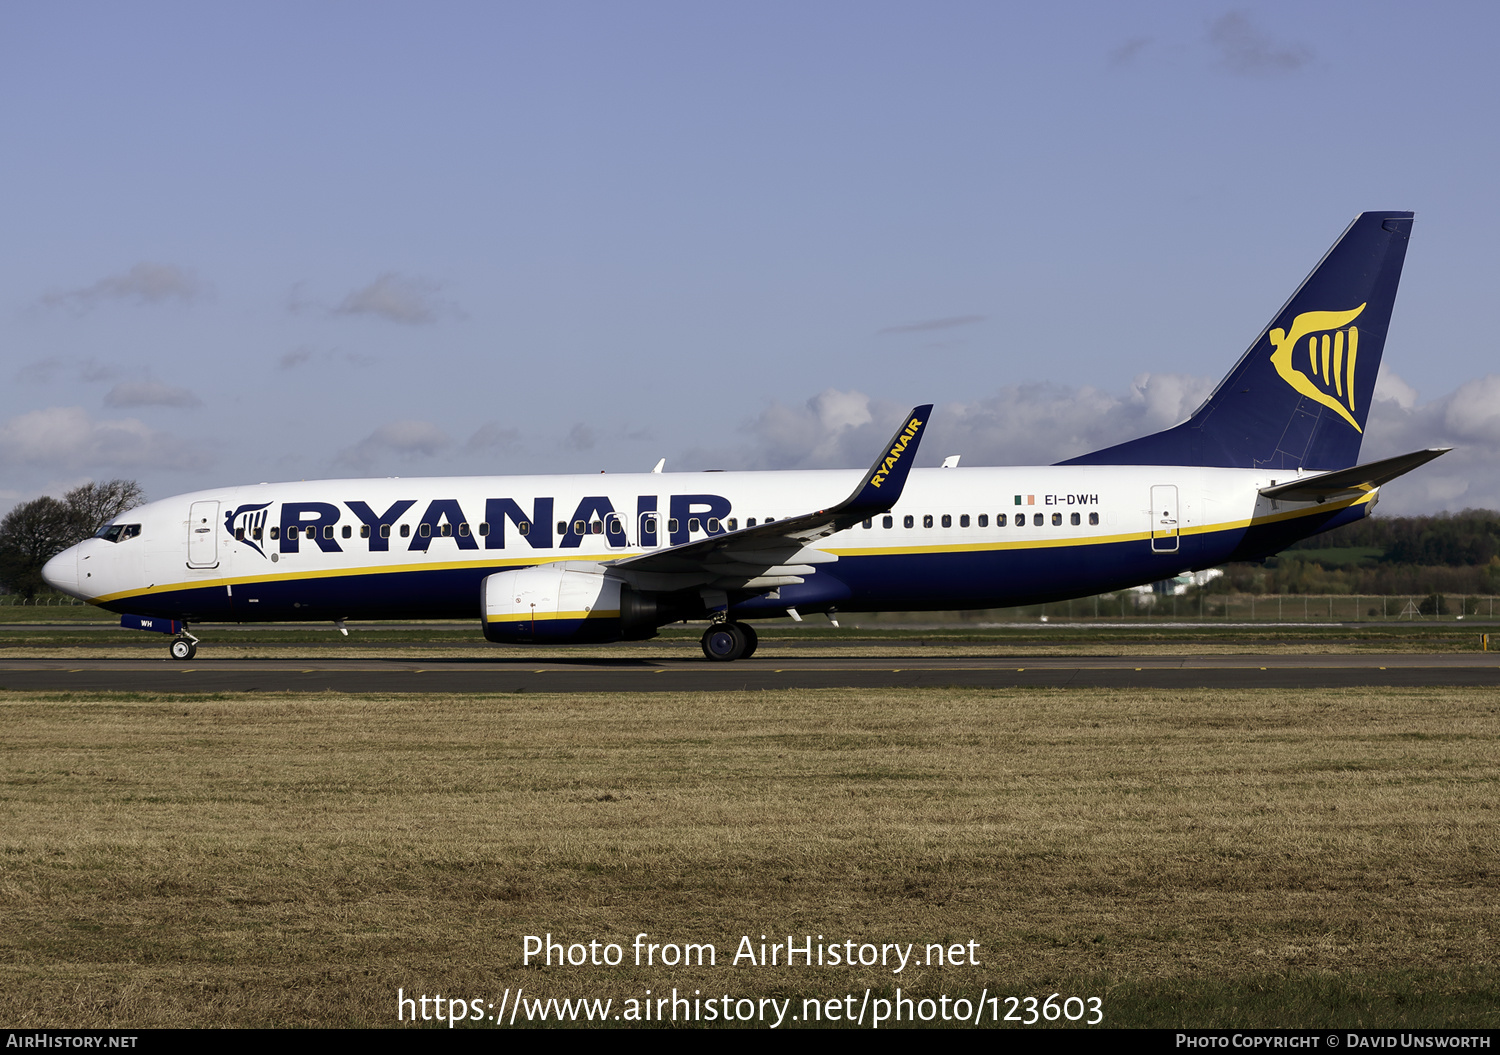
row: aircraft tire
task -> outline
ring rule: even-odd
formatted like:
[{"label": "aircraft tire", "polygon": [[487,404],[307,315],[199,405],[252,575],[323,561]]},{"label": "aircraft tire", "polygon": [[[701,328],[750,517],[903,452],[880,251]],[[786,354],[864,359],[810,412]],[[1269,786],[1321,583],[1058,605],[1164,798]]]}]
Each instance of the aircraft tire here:
[{"label": "aircraft tire", "polygon": [[701,640],[701,646],[705,656],[711,661],[727,662],[741,658],[746,654],[747,638],[741,625],[736,623],[722,623],[712,625],[706,630]]},{"label": "aircraft tire", "polygon": [[185,661],[193,659],[196,654],[196,644],[183,638],[173,639],[170,648],[172,658]]},{"label": "aircraft tire", "polygon": [[758,646],[758,634],[750,623],[736,623],[735,625],[740,629],[746,640],[746,646],[741,658],[748,659],[754,654]]}]

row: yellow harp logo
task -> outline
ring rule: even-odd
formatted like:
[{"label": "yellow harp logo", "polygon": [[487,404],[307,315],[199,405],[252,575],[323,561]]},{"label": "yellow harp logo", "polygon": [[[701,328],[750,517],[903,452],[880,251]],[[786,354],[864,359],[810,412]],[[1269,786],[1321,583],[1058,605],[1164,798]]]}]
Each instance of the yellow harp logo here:
[{"label": "yellow harp logo", "polygon": [[[1271,329],[1269,338],[1275,349],[1270,359],[1281,378],[1298,392],[1336,411],[1358,431],[1363,432],[1351,412],[1355,410],[1354,388],[1359,335],[1357,327],[1349,325],[1362,313],[1367,304],[1362,304],[1357,308],[1341,312],[1317,311],[1299,314],[1294,319],[1289,333],[1280,328]],[[1305,348],[1306,358],[1299,360],[1297,350],[1299,343]],[[1306,362],[1305,371],[1296,364]]]}]

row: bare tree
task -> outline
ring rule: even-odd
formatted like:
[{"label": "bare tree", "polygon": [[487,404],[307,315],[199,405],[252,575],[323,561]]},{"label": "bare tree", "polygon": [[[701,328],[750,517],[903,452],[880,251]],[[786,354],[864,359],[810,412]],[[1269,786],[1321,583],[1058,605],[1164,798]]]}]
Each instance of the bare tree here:
[{"label": "bare tree", "polygon": [[144,502],[145,494],[139,484],[131,480],[116,479],[101,483],[90,482],[68,492],[63,500],[72,518],[73,526],[69,544],[75,543],[91,536],[101,527],[122,513]]}]

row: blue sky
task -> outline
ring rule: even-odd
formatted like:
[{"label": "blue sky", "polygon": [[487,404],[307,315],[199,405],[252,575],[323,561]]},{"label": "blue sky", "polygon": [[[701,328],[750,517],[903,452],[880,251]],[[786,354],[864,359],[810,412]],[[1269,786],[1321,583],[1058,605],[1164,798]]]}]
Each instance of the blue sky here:
[{"label": "blue sky", "polygon": [[136,477],[153,498],[228,483],[335,476],[642,471],[664,456],[670,469],[862,466],[909,405],[937,403],[926,461],[961,452],[966,464],[1048,463],[1176,422],[1206,394],[1357,211],[1413,208],[1418,216],[1364,453],[1372,458],[1439,443],[1459,450],[1384,492],[1384,512],[1500,507],[1500,362],[1481,314],[1499,280],[1494,40],[1500,9],[1478,4],[757,3],[753,4],[11,4],[0,7],[0,290],[0,507],[93,478]]}]

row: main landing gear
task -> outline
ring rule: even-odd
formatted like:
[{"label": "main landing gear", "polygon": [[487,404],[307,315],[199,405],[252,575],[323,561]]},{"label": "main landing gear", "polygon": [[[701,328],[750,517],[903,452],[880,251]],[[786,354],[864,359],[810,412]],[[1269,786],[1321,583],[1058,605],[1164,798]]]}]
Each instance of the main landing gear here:
[{"label": "main landing gear", "polygon": [[701,645],[705,656],[712,661],[730,661],[752,656],[758,644],[758,637],[753,627],[746,623],[722,622],[711,625],[705,632],[701,640]]}]

